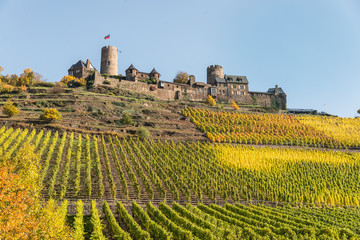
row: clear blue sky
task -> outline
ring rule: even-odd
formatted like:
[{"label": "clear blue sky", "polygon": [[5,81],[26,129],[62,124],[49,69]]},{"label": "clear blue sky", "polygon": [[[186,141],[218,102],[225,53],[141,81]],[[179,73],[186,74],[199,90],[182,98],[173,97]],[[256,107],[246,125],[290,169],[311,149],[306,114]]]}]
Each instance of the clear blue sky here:
[{"label": "clear blue sky", "polygon": [[[312,108],[343,116],[354,117],[360,106],[360,0],[226,0],[219,1],[209,0],[122,0],[84,1],[0,0],[0,65],[5,69],[3,74],[19,74],[26,68],[30,67],[49,81],[58,81],[66,74],[68,68],[79,60],[90,59],[96,68],[100,68],[100,51],[102,46],[113,45],[123,52],[119,56],[119,73],[123,73],[131,63],[141,71],[149,71],[154,67],[160,72],[163,80],[171,81],[179,70],[195,75],[197,81],[206,81],[206,66],[214,64],[222,65],[226,74],[246,75],[249,81],[249,88],[253,91],[265,91],[276,84],[283,88],[287,95],[289,108]],[[106,34],[111,34],[110,40],[103,40]]]}]

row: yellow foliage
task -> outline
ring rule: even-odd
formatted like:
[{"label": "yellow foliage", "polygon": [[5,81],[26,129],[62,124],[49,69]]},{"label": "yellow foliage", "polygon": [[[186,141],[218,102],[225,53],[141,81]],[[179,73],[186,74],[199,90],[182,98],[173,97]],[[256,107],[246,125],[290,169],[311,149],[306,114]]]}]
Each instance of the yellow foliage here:
[{"label": "yellow foliage", "polygon": [[42,207],[40,200],[41,191],[39,158],[34,152],[34,146],[26,144],[20,148],[15,157],[9,158],[0,155],[0,184],[1,188],[0,195],[0,239],[71,239],[71,230],[66,224],[66,201],[61,208],[56,207],[55,201],[49,201],[46,207]]},{"label": "yellow foliage", "polygon": [[208,95],[206,102],[206,104],[208,104],[210,106],[215,106],[216,105],[216,101],[211,97],[213,96]]},{"label": "yellow foliage", "polygon": [[3,113],[9,117],[19,114],[19,110],[16,108],[11,100],[9,100],[4,104],[3,109]]},{"label": "yellow foliage", "polygon": [[337,148],[356,147],[360,147],[360,118],[353,119],[347,118],[316,116],[297,116],[281,114],[253,114],[234,112],[218,111],[214,111],[192,108],[185,108],[182,113],[187,116],[205,133],[210,132],[216,141],[237,143],[256,144],[289,145],[295,145],[317,147]]},{"label": "yellow foliage", "polygon": [[66,86],[69,82],[73,81],[77,83],[81,86],[85,86],[86,84],[86,80],[82,78],[77,78],[73,76],[69,75],[65,76],[61,79],[61,81],[60,82],[64,84]]},{"label": "yellow foliage", "polygon": [[0,84],[0,92],[3,93],[9,93],[13,92],[15,88],[14,87],[14,86],[4,83]]},{"label": "yellow foliage", "polygon": [[22,85],[18,88],[22,91],[26,91],[27,90],[27,86],[26,85]]},{"label": "yellow foliage", "polygon": [[233,101],[231,101],[231,106],[236,110],[240,109],[239,108],[239,106]]},{"label": "yellow foliage", "polygon": [[85,86],[86,84],[86,80],[82,78],[78,79],[78,77],[75,81],[81,85],[81,86]]},{"label": "yellow foliage", "polygon": [[53,108],[45,108],[47,109],[43,109],[43,113],[41,114],[39,118],[42,120],[50,121],[53,120],[60,120],[61,122],[62,118],[62,117],[60,113],[57,109]]},{"label": "yellow foliage", "polygon": [[67,83],[76,79],[75,77],[70,75],[67,75],[63,77],[60,82],[66,85]]},{"label": "yellow foliage", "polygon": [[186,84],[188,80],[189,76],[189,74],[185,72],[178,72],[178,73],[175,78],[174,81],[174,83],[179,83]]},{"label": "yellow foliage", "polygon": [[304,162],[334,164],[352,164],[360,160],[360,154],[355,154],[353,158],[349,158],[347,153],[337,152],[333,152],[321,150],[290,149],[286,148],[263,148],[244,146],[221,145],[216,148],[217,153],[216,158],[222,163],[226,165],[237,169],[242,168],[257,170],[274,171],[281,171],[283,167],[289,164],[294,164]]}]

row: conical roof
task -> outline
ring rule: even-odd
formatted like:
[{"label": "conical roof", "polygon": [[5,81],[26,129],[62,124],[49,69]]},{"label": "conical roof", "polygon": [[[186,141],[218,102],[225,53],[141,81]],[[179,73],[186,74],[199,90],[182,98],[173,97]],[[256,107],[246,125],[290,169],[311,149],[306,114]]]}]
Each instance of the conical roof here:
[{"label": "conical roof", "polygon": [[155,73],[159,74],[154,67],[150,73],[155,74]]},{"label": "conical roof", "polygon": [[127,70],[137,70],[138,71],[133,65],[132,63]]}]

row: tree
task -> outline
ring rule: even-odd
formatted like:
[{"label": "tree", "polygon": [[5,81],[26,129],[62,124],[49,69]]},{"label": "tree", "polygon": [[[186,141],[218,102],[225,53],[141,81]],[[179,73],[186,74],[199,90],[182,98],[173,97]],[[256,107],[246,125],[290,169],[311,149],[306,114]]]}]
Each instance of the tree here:
[{"label": "tree", "polygon": [[19,110],[16,108],[11,100],[9,100],[4,104],[3,109],[3,113],[9,117],[11,117],[15,115],[19,114]]},{"label": "tree", "polygon": [[86,80],[82,78],[80,78],[80,79],[70,75],[67,75],[63,77],[60,82],[64,84],[65,86],[67,85],[71,87],[75,87],[84,86],[86,85]]},{"label": "tree", "polygon": [[60,82],[64,84],[65,85],[67,85],[67,83],[76,79],[75,77],[70,75],[67,75],[63,77]]},{"label": "tree", "polygon": [[43,113],[41,114],[39,118],[42,120],[49,121],[53,120],[57,120],[61,121],[62,119],[62,117],[60,113],[57,109],[53,108],[45,108],[47,109],[43,109]]},{"label": "tree", "polygon": [[216,105],[216,101],[211,97],[213,96],[208,95],[206,102],[206,104],[208,104],[210,106],[215,106]]},{"label": "tree", "polygon": [[181,72],[178,72],[174,80],[174,83],[179,83],[186,84],[189,78],[189,74],[185,72],[179,71]]},{"label": "tree", "polygon": [[359,110],[358,108],[357,113],[360,114],[360,109]]},{"label": "tree", "polygon": [[239,106],[233,101],[231,101],[231,106],[236,110],[240,109],[239,108]]},{"label": "tree", "polygon": [[71,230],[66,224],[66,214],[63,207],[59,209],[53,201],[48,202],[47,206],[43,207],[41,199],[40,165],[39,157],[34,152],[34,146],[27,144],[23,145],[14,157],[6,157],[0,153],[0,235],[0,239],[70,239],[71,234]]}]

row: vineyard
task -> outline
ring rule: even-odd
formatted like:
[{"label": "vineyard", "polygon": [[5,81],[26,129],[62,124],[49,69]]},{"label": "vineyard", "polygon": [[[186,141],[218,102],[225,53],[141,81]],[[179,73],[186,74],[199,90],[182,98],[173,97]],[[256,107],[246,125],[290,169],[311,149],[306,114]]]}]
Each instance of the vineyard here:
[{"label": "vineyard", "polygon": [[[1,127],[0,132],[0,154],[11,158],[16,155],[21,146],[32,145],[41,159],[40,178],[43,184],[42,196],[47,200],[62,200],[61,209],[71,209],[71,221],[76,239],[107,239],[237,239],[349,239],[357,235],[360,229],[359,223],[360,175],[360,154],[356,152],[336,151],[294,148],[277,148],[197,142],[144,141],[137,138],[121,139],[115,136],[101,136],[63,132],[42,131]],[[288,207],[273,207],[288,202]],[[323,207],[341,205],[341,208],[333,208]],[[241,204],[251,202],[257,205]],[[66,207],[69,202],[72,206]]]},{"label": "vineyard", "polygon": [[20,145],[32,143],[42,160],[41,178],[44,187],[43,194],[44,198],[63,199],[113,199],[131,203],[134,200],[145,202],[149,200],[156,202],[164,201],[217,203],[255,200],[311,204],[350,205],[359,207],[360,191],[360,153],[306,149],[271,148],[204,143],[196,142],[178,143],[163,141],[141,141],[137,139],[121,139],[111,136],[93,136],[69,133],[40,132],[2,127],[0,131],[0,151],[9,156],[15,155]]},{"label": "vineyard", "polygon": [[208,240],[213,239],[355,239],[360,229],[360,213],[358,209],[347,209],[325,208],[320,209],[281,207],[269,207],[261,205],[226,204],[221,207],[215,204],[206,205],[199,203],[195,206],[188,204],[183,206],[175,202],[171,204],[160,203],[158,207],[149,202],[142,208],[135,200],[127,210],[121,201],[113,205],[109,205],[106,201],[97,205],[95,201],[91,201],[91,210],[90,219],[83,216],[84,207],[82,201],[78,200],[76,204],[76,215],[73,219],[73,226],[78,240],[84,236],[91,239],[200,239]]},{"label": "vineyard", "polygon": [[304,146],[334,148],[360,148],[360,119],[344,118],[320,116],[298,116],[274,114],[256,114],[232,112],[220,111],[211,111],[206,109],[190,108],[186,108],[181,112],[185,116],[190,117],[191,121],[198,126],[201,131],[205,132],[208,138],[215,142],[241,143],[248,144],[294,145],[300,146]]}]

